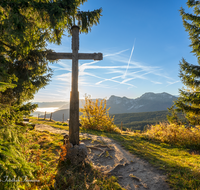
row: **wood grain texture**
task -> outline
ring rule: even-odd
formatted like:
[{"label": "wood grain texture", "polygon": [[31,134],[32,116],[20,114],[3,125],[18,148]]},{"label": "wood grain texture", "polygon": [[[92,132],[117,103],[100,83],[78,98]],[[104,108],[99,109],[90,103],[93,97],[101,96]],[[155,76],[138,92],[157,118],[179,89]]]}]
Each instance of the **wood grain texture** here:
[{"label": "wood grain texture", "polygon": [[[90,59],[97,60],[103,60],[103,54],[101,53],[78,53],[78,59],[85,60],[92,60]],[[47,59],[50,60],[66,59],[72,59],[72,53],[60,53],[52,52],[47,54]]]}]

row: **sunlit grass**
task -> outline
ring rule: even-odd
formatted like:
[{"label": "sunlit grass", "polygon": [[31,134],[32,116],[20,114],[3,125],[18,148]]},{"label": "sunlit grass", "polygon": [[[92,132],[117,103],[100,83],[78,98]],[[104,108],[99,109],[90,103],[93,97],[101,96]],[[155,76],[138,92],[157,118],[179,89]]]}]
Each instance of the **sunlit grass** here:
[{"label": "sunlit grass", "polygon": [[[187,135],[176,131],[176,141],[171,141],[165,136],[161,138],[157,135],[153,136],[154,133],[144,132],[146,133],[122,132],[121,134],[111,133],[94,130],[89,130],[80,128],[80,132],[83,132],[92,134],[111,138],[119,142],[124,148],[128,150],[135,155],[142,158],[146,160],[154,166],[162,170],[166,173],[167,177],[167,181],[173,189],[178,189],[176,190],[185,189],[185,190],[190,189],[198,190],[200,186],[200,158],[199,151],[189,147],[188,145],[191,145],[191,143],[187,143],[187,140],[183,141],[183,137],[184,135],[185,140]],[[160,129],[166,130],[170,130],[164,128],[164,123],[157,131],[161,132],[158,134],[166,134]],[[55,127],[59,128],[63,128],[64,126],[55,123]],[[190,134],[194,134],[191,130],[188,136],[192,139]],[[151,138],[147,135],[151,133]],[[179,137],[182,138],[182,141],[180,141]],[[179,130],[189,130],[187,129],[181,129]],[[185,142],[187,146],[183,146]],[[46,123],[47,125],[48,121],[45,120]],[[197,134],[195,134],[195,140]],[[197,147],[196,145],[191,147]],[[157,134],[156,131],[155,129],[155,134]],[[173,134],[169,137],[173,136]],[[165,138],[165,140],[161,139]]]},{"label": "sunlit grass", "polygon": [[27,139],[27,144],[23,144],[27,149],[25,150],[28,150],[24,153],[27,158],[28,161],[37,165],[37,169],[34,173],[35,180],[38,180],[39,182],[32,183],[26,184],[28,183],[21,183],[20,189],[32,190],[35,189],[44,189],[49,190],[53,188],[54,188],[55,177],[57,170],[57,164],[59,160],[59,151],[58,153],[59,148],[58,143],[62,141],[62,137],[60,135],[56,134],[52,134],[46,131],[42,132],[36,131],[34,130],[30,130],[25,134]]},{"label": "sunlit grass", "polygon": [[54,120],[50,121],[49,119],[44,119],[46,120],[39,118],[39,119],[35,117],[29,117],[31,123],[36,124],[42,124],[49,125],[53,127],[62,129],[67,130],[69,130],[69,126],[68,123],[64,122],[63,124],[63,122],[55,121]]},{"label": "sunlit grass", "polygon": [[144,133],[150,141],[151,140],[157,140],[160,142],[162,142],[180,146],[183,146],[188,148],[199,149],[200,151],[200,126],[190,127],[182,125],[171,124],[167,123],[161,123],[159,124],[150,126],[148,130]]},{"label": "sunlit grass", "polygon": [[[20,187],[28,190],[43,189],[47,190],[54,189],[58,190],[69,189],[75,190],[82,189],[88,189],[92,190],[96,188],[97,189],[104,189],[111,190],[109,189],[118,190],[124,190],[117,182],[117,178],[111,176],[107,176],[96,170],[89,162],[75,166],[68,162],[64,162],[60,160],[62,154],[61,150],[63,142],[63,136],[59,134],[56,134],[45,131],[40,132],[40,131],[31,130],[26,134],[26,138],[28,138],[28,144],[23,146],[29,146],[29,150],[30,154],[26,157],[31,162],[35,162],[39,167],[35,174],[36,179],[41,181],[38,183],[31,183],[28,187],[26,183],[23,183]],[[41,121],[40,119],[39,123],[53,126],[57,128],[65,129],[61,122],[47,121]],[[30,122],[34,123],[38,123],[36,118],[30,118]],[[80,140],[84,140],[82,137]]]},{"label": "sunlit grass", "polygon": [[200,154],[191,153],[190,149],[183,148],[173,145],[175,146],[165,143],[160,143],[155,141],[147,140],[144,134],[136,133],[131,135],[127,134],[120,135],[116,134],[103,133],[99,135],[110,137],[119,142],[128,150],[135,155],[142,158],[146,160],[153,165],[165,172],[167,176],[167,180],[172,188],[179,190],[180,189],[199,189],[200,185]]}]

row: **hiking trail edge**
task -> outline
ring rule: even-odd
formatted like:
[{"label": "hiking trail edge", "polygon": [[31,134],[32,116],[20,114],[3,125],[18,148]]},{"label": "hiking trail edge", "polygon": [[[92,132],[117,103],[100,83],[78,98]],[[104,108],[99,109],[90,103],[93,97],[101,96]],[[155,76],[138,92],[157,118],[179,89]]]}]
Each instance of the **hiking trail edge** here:
[{"label": "hiking trail edge", "polygon": [[[85,133],[80,133],[80,137],[85,138],[80,142],[84,142],[87,147],[88,151],[88,158],[93,164],[94,168],[95,168],[106,174],[110,174],[118,178],[118,183],[124,188],[128,190],[147,190],[145,189],[154,190],[170,190],[169,186],[166,182],[166,177],[162,171],[157,169],[152,166],[146,161],[142,160],[142,159],[135,156],[127,151],[118,143],[110,138],[93,135]],[[36,124],[35,129],[39,131],[48,131],[52,133],[56,133],[64,135],[69,133],[68,131],[52,127],[53,126],[42,124]]]}]

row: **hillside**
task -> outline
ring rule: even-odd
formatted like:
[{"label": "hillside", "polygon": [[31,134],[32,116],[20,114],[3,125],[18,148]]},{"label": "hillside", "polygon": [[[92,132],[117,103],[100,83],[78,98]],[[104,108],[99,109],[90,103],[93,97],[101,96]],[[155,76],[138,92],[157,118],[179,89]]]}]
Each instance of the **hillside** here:
[{"label": "hillside", "polygon": [[[123,115],[121,120],[121,116],[116,116],[116,124],[122,123],[121,122],[121,121],[129,128],[133,128],[133,124],[138,130],[142,126],[142,128],[148,124],[154,124],[157,122],[166,120],[166,114],[168,112],[164,112],[148,114],[146,112],[167,111],[167,108],[172,107],[170,106],[174,103],[172,102],[178,98],[174,96],[164,92],[162,93],[155,93],[149,92],[144,94],[140,97],[135,99],[130,99],[126,97],[119,97],[112,95],[107,101],[107,109],[110,108],[109,113],[111,115],[115,114],[136,113],[141,113],[145,112],[146,113],[139,115],[127,115],[126,114],[126,118],[133,117],[133,119],[129,119],[125,121],[123,118],[125,115]],[[44,102],[39,104],[39,107],[50,107],[57,106],[61,107],[57,111],[53,112],[53,119],[56,121],[62,121],[63,117],[63,113],[65,122],[69,117],[69,102],[59,102],[58,106],[55,102],[51,102],[53,103],[48,102]],[[79,104],[80,108],[83,108],[84,103],[85,105],[85,100],[80,99]],[[47,114],[47,118],[49,118],[51,114]],[[132,122],[131,125],[127,124],[131,122]],[[96,99],[92,99],[93,102]],[[42,114],[40,117],[44,117]],[[118,117],[120,118],[119,121],[118,122]],[[138,120],[138,117],[142,117],[140,118]],[[136,127],[136,126],[140,126],[140,127]],[[40,115],[41,113],[38,112]],[[145,119],[148,118],[148,120]]]},{"label": "hillside", "polygon": [[[132,99],[125,97],[120,97],[113,95],[107,100],[107,109],[110,108],[109,113],[110,114],[134,113],[143,112],[150,112],[167,110],[167,108],[171,107],[173,103],[173,101],[177,99],[178,98],[165,92],[161,93],[156,93],[148,92],[137,98],[133,99]],[[62,110],[69,109],[69,102],[35,102],[33,103],[38,103],[38,107],[40,108],[55,107],[59,107],[59,110]],[[85,103],[85,100],[81,99],[79,101],[79,107],[82,108]],[[93,103],[97,99],[92,99]]]},{"label": "hillside", "polygon": [[133,130],[142,130],[148,126],[149,125],[153,125],[157,123],[167,121],[167,119],[168,111],[157,111],[155,112],[151,112],[133,113],[116,114],[112,114],[111,117],[115,116],[114,117],[114,121],[115,125],[120,126],[121,126],[121,122],[123,123],[123,127],[132,129]]},{"label": "hillside", "polygon": [[[127,128],[129,128],[133,130],[141,130],[145,129],[148,125],[153,125],[160,122],[167,121],[167,119],[166,117],[168,113],[168,111],[158,111],[154,112],[132,113],[116,114],[112,114],[109,116],[113,117],[114,115],[114,121],[115,125],[120,126],[122,121],[124,129]],[[52,119],[56,121],[62,121],[63,119],[63,113],[64,115],[64,121],[67,121],[69,118],[69,109],[62,109],[64,110],[59,110],[54,112],[52,116]],[[50,118],[50,114],[48,114],[47,113],[46,118]],[[39,117],[44,119],[44,115],[43,115]],[[81,112],[80,115],[82,115]]]},{"label": "hillside", "polygon": [[[151,183],[149,185],[145,179],[143,184],[141,183],[143,180],[142,176],[145,172],[141,172],[141,167],[136,167],[136,164],[139,163],[138,157],[144,159],[145,169],[147,161],[153,166],[160,170],[160,174],[165,173],[167,177],[166,181],[167,181],[171,189],[199,189],[200,184],[199,171],[199,164],[200,160],[199,153],[199,143],[194,141],[196,138],[200,138],[199,130],[195,133],[190,129],[179,126],[179,127],[172,125],[165,125],[165,127],[161,126],[156,130],[154,129],[150,130],[149,133],[133,133],[124,131],[120,134],[106,132],[94,130],[88,130],[81,127],[80,130],[81,133],[87,133],[99,136],[100,137],[108,137],[113,139],[136,157],[137,161],[133,160],[129,163],[132,169],[126,169],[128,177],[132,179],[133,184],[140,185],[139,187],[145,187],[142,189],[165,189],[163,188],[151,188]],[[94,181],[99,187],[101,189],[121,189],[118,187],[112,187],[118,182],[125,181],[124,176],[119,177],[116,181],[108,177],[103,178],[103,177],[100,173],[94,176],[93,169],[88,171],[86,167],[81,170],[72,170],[74,169],[67,164],[68,170],[64,169],[62,175],[58,175],[61,171],[57,171],[56,179],[57,185],[64,185],[73,189],[77,185],[82,185],[82,188],[86,186],[84,180],[80,180],[84,174],[86,180],[89,181],[92,187]],[[45,148],[47,151],[49,146],[53,149],[57,145],[59,141],[62,142],[62,136],[56,135],[52,133],[47,133],[45,128],[45,130],[42,137],[42,133],[38,134],[45,144],[40,148]],[[31,121],[33,123],[49,125],[53,126],[54,128],[68,130],[68,126],[63,125],[62,123],[39,120],[32,118]],[[104,155],[109,163],[112,158],[112,152],[107,151]],[[113,170],[112,175],[116,175],[118,171],[122,169],[123,165],[118,165],[117,169]],[[53,167],[47,163],[47,168],[50,172],[54,168],[58,168],[55,166]],[[102,141],[93,142],[94,146]],[[107,166],[106,162],[102,162],[103,165]],[[166,133],[166,130],[171,131],[171,133]],[[92,137],[84,139],[87,141]],[[152,175],[148,173],[148,178]],[[110,179],[116,183],[111,183]],[[158,183],[152,181],[154,185]],[[32,141],[36,144],[38,141]],[[52,141],[48,142],[51,137]],[[158,174],[156,179],[159,180]],[[81,142],[85,140],[81,138]],[[127,163],[124,167],[128,167]],[[109,184],[109,188],[105,187]],[[33,151],[34,154],[37,151]],[[42,154],[41,156],[47,156]],[[36,136],[34,131],[34,136]],[[53,160],[50,156],[49,158]],[[155,171],[152,167],[153,171]]]},{"label": "hillside", "polygon": [[[59,110],[52,113],[52,119],[55,121],[62,121],[63,119],[63,113],[64,115],[64,121],[67,121],[69,118],[69,111],[71,110],[67,109],[61,109],[63,110]],[[46,118],[50,118],[50,114],[46,114]],[[44,118],[44,115],[41,115],[40,118]],[[79,113],[79,116],[83,114]]]},{"label": "hillside", "polygon": [[[114,117],[114,122],[117,126],[121,127],[121,121],[123,124],[124,131],[127,128],[129,128],[133,130],[142,130],[146,129],[149,125],[154,125],[160,122],[168,121],[167,120],[167,115],[170,113],[166,110],[162,111],[156,111],[148,112],[130,113],[114,114],[110,114],[111,117],[115,116]],[[53,112],[52,119],[56,121],[62,121],[63,119],[63,113],[64,115],[64,121],[67,121],[69,118],[69,109],[63,109],[61,110],[60,110]],[[46,118],[50,118],[50,114],[48,114],[47,113]],[[42,118],[45,116],[43,115],[39,116]],[[151,99],[147,96],[146,95],[146,100],[147,98]],[[162,101],[162,99],[159,100]],[[114,106],[118,104],[113,105]],[[82,115],[82,113],[79,114]]]}]

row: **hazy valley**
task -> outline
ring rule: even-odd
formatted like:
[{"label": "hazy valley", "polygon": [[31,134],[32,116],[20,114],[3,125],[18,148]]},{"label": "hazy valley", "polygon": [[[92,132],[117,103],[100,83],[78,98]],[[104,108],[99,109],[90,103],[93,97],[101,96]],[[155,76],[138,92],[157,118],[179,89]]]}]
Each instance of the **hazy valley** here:
[{"label": "hazy valley", "polygon": [[[110,108],[109,113],[112,117],[115,116],[114,122],[116,125],[121,126],[121,122],[123,123],[123,127],[132,129],[137,130],[142,130],[149,125],[158,123],[158,122],[167,120],[166,116],[168,113],[167,108],[171,107],[173,101],[178,98],[165,92],[161,93],[154,93],[150,92],[144,94],[140,97],[135,99],[131,99],[126,97],[120,97],[112,95],[107,101],[107,109]],[[52,119],[56,121],[63,121],[63,114],[64,116],[64,121],[67,121],[69,118],[69,102],[39,102],[38,105],[39,111],[34,112],[33,115],[38,116],[39,113],[40,115],[39,117],[43,118],[46,110],[46,117],[49,118],[51,113],[52,112]],[[79,105],[82,109],[86,101],[80,98]],[[56,111],[51,111],[53,108],[57,109]],[[92,100],[95,101],[95,99]]]}]

